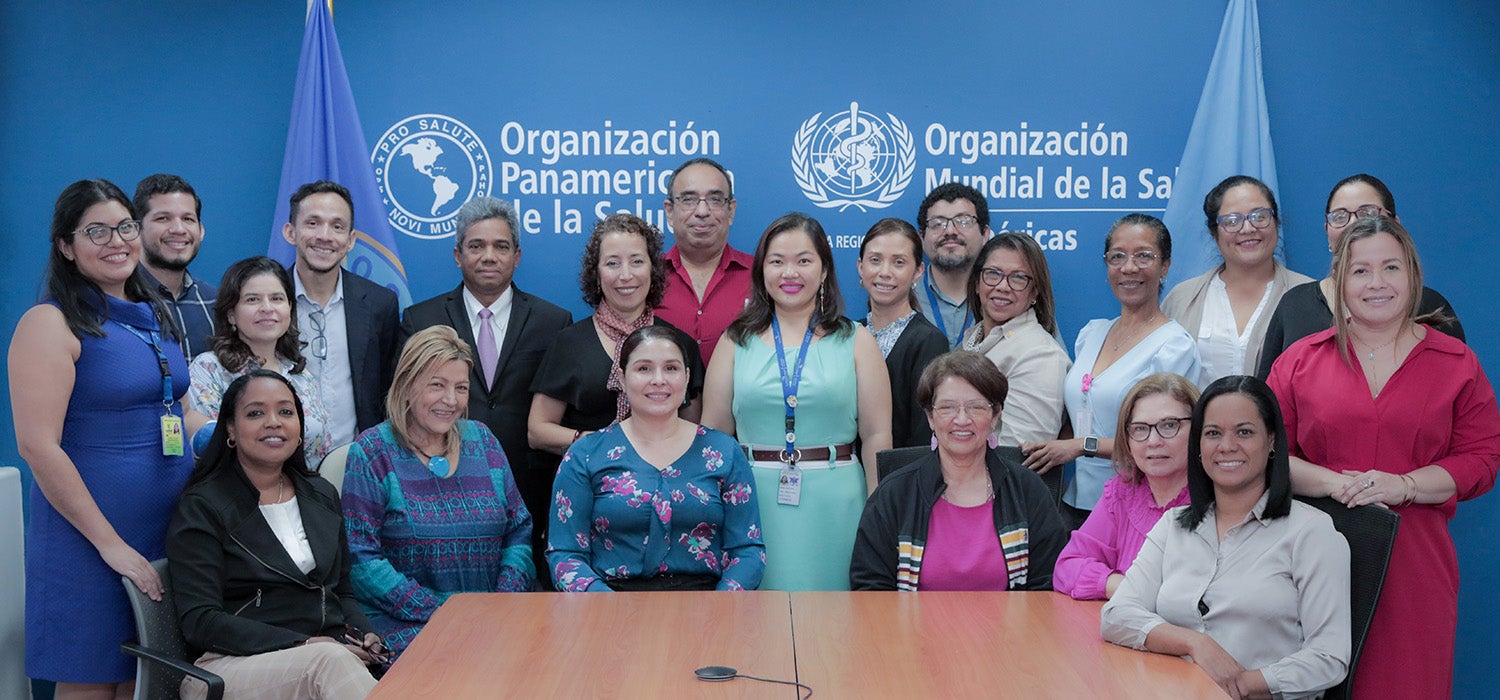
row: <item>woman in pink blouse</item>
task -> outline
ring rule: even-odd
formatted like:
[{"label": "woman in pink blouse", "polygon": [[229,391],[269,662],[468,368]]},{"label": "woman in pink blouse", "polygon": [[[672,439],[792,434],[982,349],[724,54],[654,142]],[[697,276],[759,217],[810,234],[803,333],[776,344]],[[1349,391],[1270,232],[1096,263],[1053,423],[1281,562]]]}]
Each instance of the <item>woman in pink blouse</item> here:
[{"label": "woman in pink blouse", "polygon": [[1098,504],[1059,555],[1054,572],[1053,589],[1081,600],[1110,598],[1124,579],[1124,574],[1139,553],[1148,533],[1167,509],[1188,503],[1187,483],[1188,431],[1192,410],[1200,394],[1196,386],[1182,375],[1159,372],[1145,377],[1132,388],[1122,404],[1116,436],[1129,436],[1128,450],[1117,450],[1113,461],[1117,475],[1106,482]]}]

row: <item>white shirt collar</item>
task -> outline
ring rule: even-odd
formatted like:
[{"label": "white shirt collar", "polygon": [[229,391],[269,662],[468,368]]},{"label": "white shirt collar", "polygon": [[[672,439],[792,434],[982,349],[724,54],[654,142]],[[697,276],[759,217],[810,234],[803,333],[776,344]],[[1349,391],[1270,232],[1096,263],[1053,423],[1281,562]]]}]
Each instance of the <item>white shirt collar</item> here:
[{"label": "white shirt collar", "polygon": [[[311,301],[307,294],[299,273],[294,264],[291,269],[294,285],[294,292],[297,299]],[[342,270],[339,271],[334,291],[325,307],[330,306],[342,300]]]},{"label": "white shirt collar", "polygon": [[479,311],[484,308],[489,308],[492,313],[492,322],[503,324],[508,320],[514,296],[514,285],[512,284],[491,304],[487,307],[477,299],[465,285],[462,291],[462,295],[468,316],[472,324],[477,324],[479,319]]}]

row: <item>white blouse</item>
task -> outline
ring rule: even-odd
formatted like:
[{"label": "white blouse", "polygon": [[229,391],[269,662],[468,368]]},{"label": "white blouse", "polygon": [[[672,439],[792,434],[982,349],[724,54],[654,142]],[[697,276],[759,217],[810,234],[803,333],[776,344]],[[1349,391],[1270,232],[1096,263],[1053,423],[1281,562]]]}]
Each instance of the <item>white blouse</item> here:
[{"label": "white blouse", "polygon": [[298,506],[297,498],[294,496],[282,504],[259,505],[260,512],[294,563],[302,573],[306,574],[312,571],[315,565],[315,560],[306,535]]}]

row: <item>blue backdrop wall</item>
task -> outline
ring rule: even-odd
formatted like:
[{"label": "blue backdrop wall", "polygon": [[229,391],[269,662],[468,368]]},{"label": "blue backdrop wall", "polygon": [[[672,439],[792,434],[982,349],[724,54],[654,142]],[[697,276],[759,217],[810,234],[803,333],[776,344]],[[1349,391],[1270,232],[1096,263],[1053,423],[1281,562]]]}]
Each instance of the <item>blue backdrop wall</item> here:
[{"label": "blue backdrop wall", "polygon": [[[1126,211],[1164,209],[1222,19],[1224,2],[958,3],[935,12],[901,2],[694,5],[342,2],[334,16],[367,141],[382,172],[413,299],[424,299],[457,284],[448,223],[470,191],[516,199],[527,216],[518,284],[583,314],[575,282],[582,239],[598,213],[625,208],[661,223],[662,177],[695,153],[714,156],[733,170],[740,204],[730,243],[748,251],[768,221],[790,209],[821,217],[833,238],[850,306],[863,306],[852,266],[860,233],[884,215],[911,218],[932,181],[979,177],[991,195],[994,228],[1028,229],[1050,250],[1064,335],[1070,340],[1086,320],[1115,313],[1098,258],[1108,223]],[[0,3],[0,203],[8,268],[0,278],[0,323],[5,338],[36,295],[52,201],[63,185],[83,177],[106,177],[127,189],[150,172],[177,172],[195,185],[205,202],[206,244],[192,271],[214,279],[232,261],[265,251],[270,232],[306,5],[302,0],[257,3]],[[1268,0],[1259,6],[1265,80],[1278,165],[1286,257],[1293,268],[1318,277],[1328,265],[1320,209],[1331,183],[1352,172],[1373,172],[1390,184],[1422,251],[1430,283],[1452,299],[1490,372],[1499,367],[1500,333],[1489,324],[1498,283],[1483,252],[1489,212],[1500,210],[1500,148],[1492,116],[1500,111],[1500,8],[1482,0],[1416,6],[1395,0],[1302,3]],[[1499,500],[1491,496],[1463,507],[1453,525],[1463,576],[1457,684],[1460,695],[1475,696],[1500,680],[1484,645],[1497,616]],[[877,127],[866,181],[823,178],[828,133],[852,112]],[[401,149],[425,136],[444,152],[435,159],[460,190],[441,203]],[[0,462],[18,463],[13,435],[0,430]],[[1179,245],[1207,237],[1201,226],[1173,232]]]}]

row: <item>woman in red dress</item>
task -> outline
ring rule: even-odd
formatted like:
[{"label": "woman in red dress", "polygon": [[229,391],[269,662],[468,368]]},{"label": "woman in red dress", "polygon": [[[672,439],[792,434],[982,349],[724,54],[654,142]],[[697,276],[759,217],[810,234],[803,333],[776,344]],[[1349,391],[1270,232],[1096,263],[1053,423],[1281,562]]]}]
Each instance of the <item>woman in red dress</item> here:
[{"label": "woman in red dress", "polygon": [[1301,495],[1328,496],[1352,505],[1382,502],[1403,516],[1384,587],[1354,678],[1354,697],[1451,697],[1458,590],[1457,556],[1447,526],[1459,501],[1480,496],[1493,486],[1500,461],[1500,417],[1493,389],[1474,353],[1463,343],[1427,325],[1447,320],[1418,315],[1422,277],[1414,245],[1406,230],[1391,216],[1359,218],[1339,239],[1333,264],[1336,327],[1305,337],[1275,361],[1268,382],[1280,399],[1286,423],[1295,490]]}]

